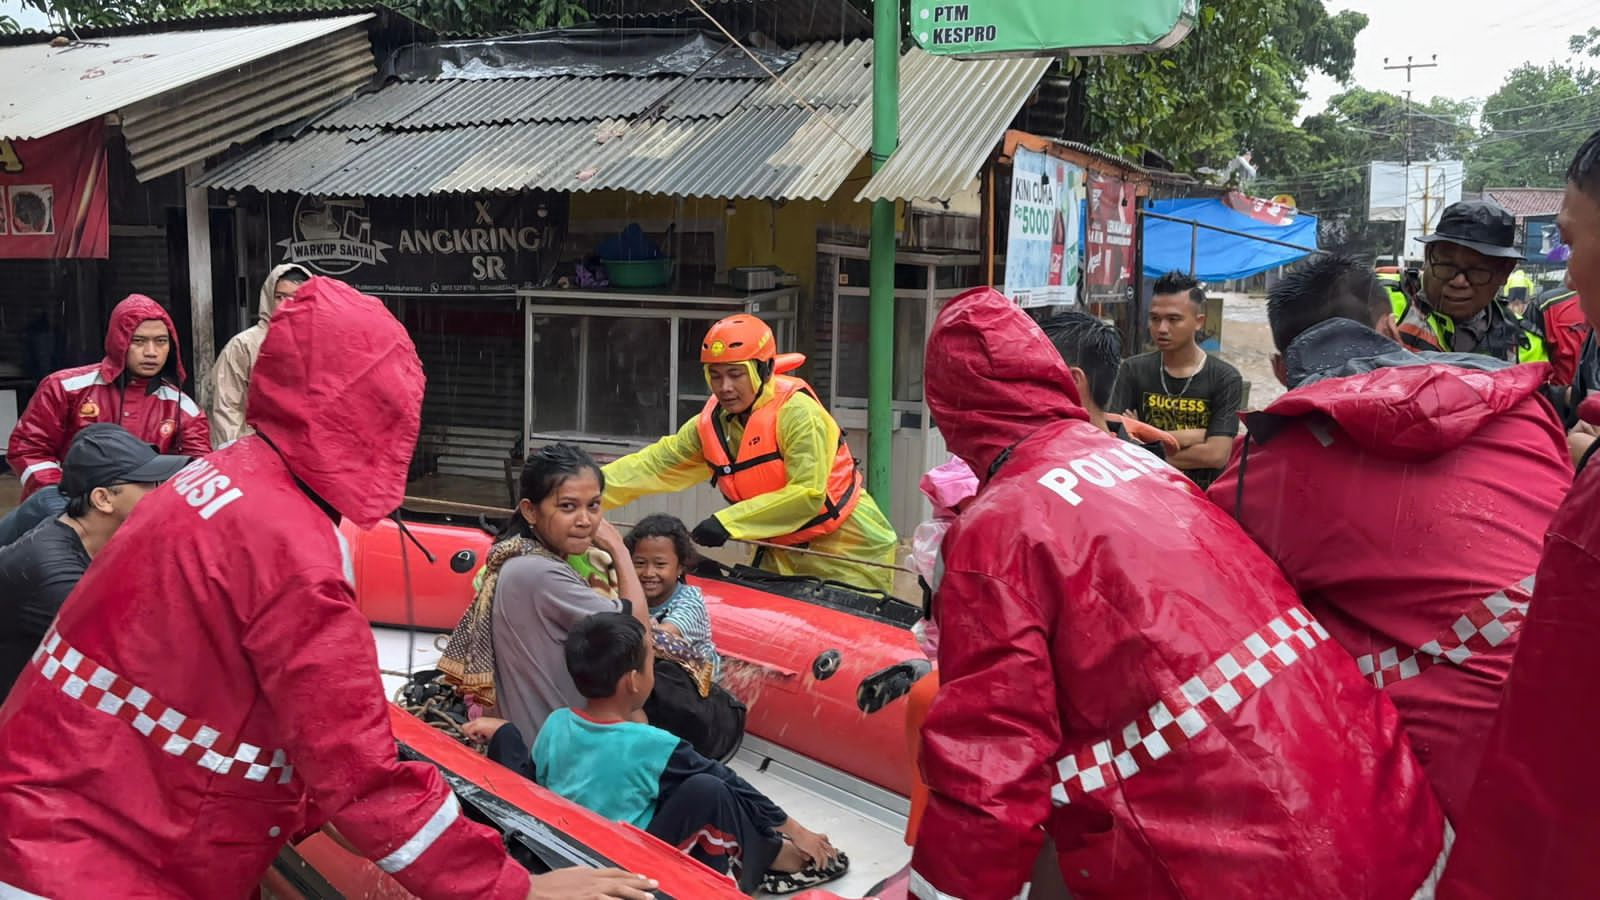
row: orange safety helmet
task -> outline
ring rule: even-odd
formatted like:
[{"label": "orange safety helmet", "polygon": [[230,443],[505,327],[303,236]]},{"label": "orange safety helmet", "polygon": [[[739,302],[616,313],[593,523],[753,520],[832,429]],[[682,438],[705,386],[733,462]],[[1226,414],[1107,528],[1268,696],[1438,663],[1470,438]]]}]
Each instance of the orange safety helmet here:
[{"label": "orange safety helmet", "polygon": [[776,357],[775,339],[771,327],[754,315],[738,314],[718,320],[708,330],[702,344],[700,360],[703,364],[719,364],[746,361],[771,363]]}]

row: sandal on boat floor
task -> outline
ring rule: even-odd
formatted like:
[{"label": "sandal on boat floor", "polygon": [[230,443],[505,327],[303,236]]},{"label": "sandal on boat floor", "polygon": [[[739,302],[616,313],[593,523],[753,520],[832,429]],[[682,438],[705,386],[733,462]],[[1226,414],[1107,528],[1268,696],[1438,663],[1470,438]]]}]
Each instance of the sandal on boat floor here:
[{"label": "sandal on boat floor", "polygon": [[846,853],[840,852],[827,865],[819,866],[812,862],[798,872],[783,872],[769,871],[763,877],[761,889],[767,893],[778,895],[788,894],[815,887],[835,880],[846,874],[849,868],[849,861]]}]

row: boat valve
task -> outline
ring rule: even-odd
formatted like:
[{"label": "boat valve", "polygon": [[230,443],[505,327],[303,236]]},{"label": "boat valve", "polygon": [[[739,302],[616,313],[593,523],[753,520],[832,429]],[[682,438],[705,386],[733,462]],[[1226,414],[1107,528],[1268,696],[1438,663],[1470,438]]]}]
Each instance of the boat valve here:
[{"label": "boat valve", "polygon": [[465,574],[472,571],[476,563],[476,555],[472,550],[464,549],[455,552],[450,561],[450,566],[453,571],[460,574]]},{"label": "boat valve", "polygon": [[812,670],[815,679],[820,681],[826,680],[838,672],[841,662],[841,653],[836,649],[830,649],[817,656],[813,663]]}]

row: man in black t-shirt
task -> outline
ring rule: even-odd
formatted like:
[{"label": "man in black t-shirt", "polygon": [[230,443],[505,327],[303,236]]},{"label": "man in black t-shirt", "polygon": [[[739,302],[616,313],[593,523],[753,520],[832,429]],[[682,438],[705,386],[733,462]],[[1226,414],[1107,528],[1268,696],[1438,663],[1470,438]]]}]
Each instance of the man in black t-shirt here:
[{"label": "man in black t-shirt", "polygon": [[1150,331],[1158,350],[1122,361],[1111,407],[1177,437],[1181,449],[1167,456],[1167,461],[1205,489],[1225,467],[1239,428],[1238,413],[1242,404],[1244,379],[1233,366],[1204,352],[1195,339],[1205,322],[1205,294],[1193,277],[1172,271],[1155,283],[1149,317]]},{"label": "man in black t-shirt", "polygon": [[83,429],[74,438],[65,457],[60,489],[69,502],[63,515],[45,520],[0,551],[0,700],[10,691],[54,619],[56,614],[96,554],[123,523],[141,498],[190,462],[188,457],[160,454],[119,425],[98,422]]}]

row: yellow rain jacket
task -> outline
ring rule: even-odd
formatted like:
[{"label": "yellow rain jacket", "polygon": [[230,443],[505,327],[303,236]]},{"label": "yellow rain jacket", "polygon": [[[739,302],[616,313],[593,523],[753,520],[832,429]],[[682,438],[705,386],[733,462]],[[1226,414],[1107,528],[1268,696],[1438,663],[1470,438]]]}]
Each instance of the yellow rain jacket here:
[{"label": "yellow rain jacket", "polygon": [[[829,439],[838,429],[828,412],[809,395],[797,392],[778,411],[778,437],[788,480],[786,487],[730,505],[715,516],[734,540],[768,540],[794,533],[811,520],[822,506],[838,442]],[[702,450],[697,415],[672,434],[644,449],[604,466],[605,483],[604,506],[610,510],[645,496],[682,490],[708,480],[711,473]],[[896,562],[897,535],[870,495],[863,490],[854,510],[835,531],[815,538],[807,546],[814,551],[887,564]],[[857,565],[794,551],[762,549],[757,565],[779,574],[812,576],[888,593],[892,591],[893,571],[879,566]],[[717,413],[730,447],[738,447],[745,427],[738,417]],[[753,409],[773,401],[773,381],[769,378],[758,393]]]}]

